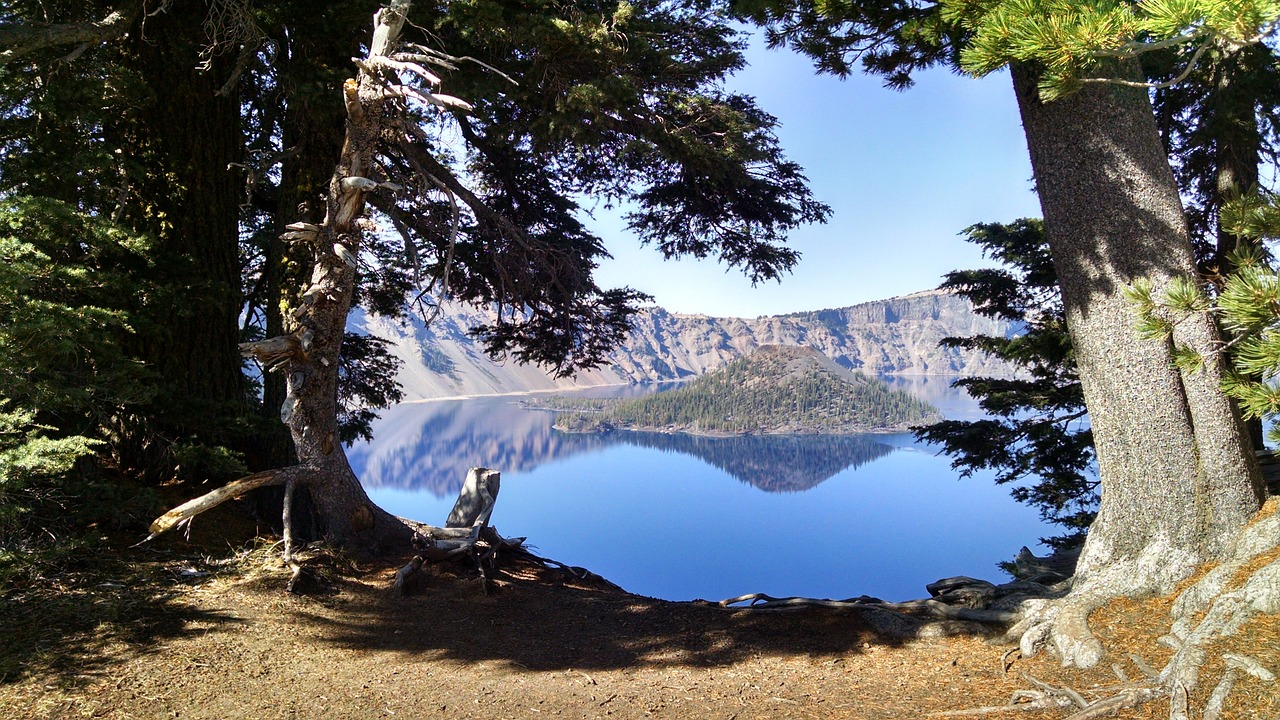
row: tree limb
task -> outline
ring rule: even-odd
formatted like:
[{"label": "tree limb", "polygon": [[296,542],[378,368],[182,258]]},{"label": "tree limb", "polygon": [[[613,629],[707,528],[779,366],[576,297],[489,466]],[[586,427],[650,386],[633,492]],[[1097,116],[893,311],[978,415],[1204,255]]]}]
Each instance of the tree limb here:
[{"label": "tree limb", "polygon": [[231,482],[202,496],[191,500],[171,510],[155,520],[149,527],[150,534],[143,542],[151,540],[178,525],[228,500],[238,497],[251,490],[262,487],[283,484],[298,477],[301,473],[299,468],[286,468],[260,472]]},{"label": "tree limb", "polygon": [[136,0],[124,3],[101,20],[62,24],[11,23],[0,25],[0,65],[9,63],[23,56],[47,47],[61,45],[95,43],[110,40],[125,34],[140,10],[141,3]]}]

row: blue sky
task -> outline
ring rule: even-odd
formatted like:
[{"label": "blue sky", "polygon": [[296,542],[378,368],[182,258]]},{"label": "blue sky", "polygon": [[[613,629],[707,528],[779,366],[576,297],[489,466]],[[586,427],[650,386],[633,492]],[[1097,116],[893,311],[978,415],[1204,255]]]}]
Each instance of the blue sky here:
[{"label": "blue sky", "polygon": [[790,244],[803,254],[799,267],[782,281],[753,287],[742,274],[711,261],[663,261],[655,248],[639,246],[617,215],[598,210],[593,225],[606,239],[614,260],[603,263],[596,277],[603,287],[629,285],[654,295],[657,303],[672,311],[748,317],[850,305],[936,287],[946,271],[992,265],[958,235],[970,224],[1040,216],[1012,87],[1005,72],[978,81],[940,69],[921,74],[914,88],[903,93],[885,89],[877,78],[854,76],[844,81],[815,74],[809,61],[789,51],[768,51],[756,44],[748,55],[752,65],[730,81],[731,90],[755,96],[762,107],[780,119],[779,138],[789,157],[804,166],[814,194],[834,209],[829,223],[795,230]]}]

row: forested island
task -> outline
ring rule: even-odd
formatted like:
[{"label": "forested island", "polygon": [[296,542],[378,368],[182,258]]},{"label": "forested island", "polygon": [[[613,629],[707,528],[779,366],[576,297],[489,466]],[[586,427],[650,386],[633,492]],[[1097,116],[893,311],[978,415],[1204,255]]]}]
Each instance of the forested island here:
[{"label": "forested island", "polygon": [[554,427],[565,432],[594,432],[621,429],[677,432],[704,435],[774,434],[847,434],[895,431],[940,419],[935,408],[874,378],[848,370],[812,348],[793,346],[764,346],[749,355],[671,391],[627,399],[576,398],[557,395],[538,402],[534,406],[561,412]]}]

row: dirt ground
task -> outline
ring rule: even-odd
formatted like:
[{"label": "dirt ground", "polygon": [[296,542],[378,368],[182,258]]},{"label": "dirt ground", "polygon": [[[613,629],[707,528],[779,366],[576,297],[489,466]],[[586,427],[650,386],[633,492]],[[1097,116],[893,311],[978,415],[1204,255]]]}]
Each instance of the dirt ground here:
[{"label": "dirt ground", "polygon": [[[48,587],[34,587],[0,596],[0,718],[537,718],[920,718],[934,713],[1008,704],[1013,693],[1035,681],[1070,685],[1090,698],[1118,681],[1111,668],[1066,674],[1048,657],[1021,659],[1007,646],[974,636],[903,643],[871,635],[852,612],[817,609],[778,611],[727,609],[704,603],[672,603],[620,593],[605,584],[515,561],[503,565],[485,594],[479,578],[435,568],[413,595],[404,598],[390,591],[395,565],[361,566],[321,553],[311,560],[317,576],[300,595],[283,591],[288,575],[272,548],[196,552],[191,545],[171,541],[161,546],[121,551],[118,557],[97,557],[52,579]],[[1096,621],[1118,664],[1135,670],[1126,653],[1136,650],[1154,665],[1163,661],[1153,642],[1162,625],[1153,606],[1132,604],[1110,608]],[[1243,684],[1224,718],[1280,718],[1276,688]],[[1154,702],[1119,717],[1168,718],[1168,702]],[[989,713],[978,717],[1066,717],[1069,711]],[[1261,659],[1280,668],[1280,639]]]}]

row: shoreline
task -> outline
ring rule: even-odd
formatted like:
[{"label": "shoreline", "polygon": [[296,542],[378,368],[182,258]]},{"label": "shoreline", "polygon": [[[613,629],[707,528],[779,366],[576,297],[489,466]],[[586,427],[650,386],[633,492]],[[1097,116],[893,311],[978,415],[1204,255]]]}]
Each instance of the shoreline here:
[{"label": "shoreline", "polygon": [[[643,382],[621,382],[560,388],[550,388],[502,392],[472,393],[435,397],[408,399],[396,404],[415,404],[497,397],[518,397],[554,393],[574,393],[603,388],[631,387],[689,382],[699,376],[693,376],[685,379],[668,379]],[[956,378],[971,377],[967,374],[955,373],[890,373],[883,375],[875,375],[871,377],[903,378]]]}]

